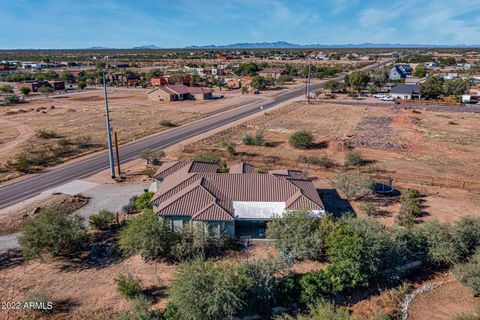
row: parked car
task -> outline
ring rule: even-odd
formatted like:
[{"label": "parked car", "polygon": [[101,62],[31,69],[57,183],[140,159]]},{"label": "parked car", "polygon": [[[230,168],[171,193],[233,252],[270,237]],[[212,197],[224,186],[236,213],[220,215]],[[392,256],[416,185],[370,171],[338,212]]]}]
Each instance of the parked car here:
[{"label": "parked car", "polygon": [[381,98],[385,97],[385,95],[380,93],[378,93],[374,95],[372,96],[376,98]]},{"label": "parked car", "polygon": [[395,99],[391,96],[390,95],[386,96],[385,96],[381,98],[379,98],[383,101],[392,101]]}]

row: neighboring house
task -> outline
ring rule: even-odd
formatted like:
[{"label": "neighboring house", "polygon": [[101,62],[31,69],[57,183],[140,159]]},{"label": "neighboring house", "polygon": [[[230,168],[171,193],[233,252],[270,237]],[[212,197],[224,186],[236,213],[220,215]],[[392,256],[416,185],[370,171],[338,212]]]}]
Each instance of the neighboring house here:
[{"label": "neighboring house", "polygon": [[410,66],[408,65],[399,64],[392,67],[389,73],[389,79],[395,81],[397,81],[403,79],[412,74],[412,70]]},{"label": "neighboring house", "polygon": [[266,68],[258,72],[259,75],[265,77],[269,77],[276,78],[283,74],[285,71],[286,70],[282,68],[273,67],[269,68]]},{"label": "neighboring house", "polygon": [[392,87],[390,91],[390,95],[394,98],[406,99],[408,100],[415,99],[419,99],[421,95],[420,92],[420,85],[400,84],[393,87]]},{"label": "neighboring house", "polygon": [[173,82],[170,76],[160,76],[162,77],[151,78],[150,83],[153,87],[158,87],[170,84],[173,84]]},{"label": "neighboring house", "polygon": [[180,84],[175,85],[169,85],[155,89],[149,92],[148,95],[149,100],[158,101],[169,101],[194,100],[203,100],[207,99],[212,98],[212,90],[208,88],[198,87],[190,87]]},{"label": "neighboring house", "polygon": [[448,73],[445,77],[444,75],[444,79],[449,80],[453,80],[458,78],[458,73]]},{"label": "neighboring house", "polygon": [[440,66],[438,62],[434,61],[427,63],[425,65],[426,68],[436,68]]},{"label": "neighboring house", "polygon": [[170,220],[172,229],[180,229],[187,224],[203,224],[208,235],[227,235],[241,237],[261,238],[265,236],[266,223],[276,217],[282,217],[285,212],[296,210],[307,210],[319,217],[325,213],[324,207],[312,180],[305,178],[303,172],[294,170],[271,171],[265,174],[255,173],[254,167],[243,162],[232,166],[229,173],[217,173],[218,165],[193,161],[173,161],[162,164],[154,177],[159,187],[151,200],[155,213]]},{"label": "neighboring house", "polygon": [[63,81],[50,81],[40,80],[38,81],[33,81],[17,82],[17,89],[23,88],[24,87],[29,88],[31,92],[38,92],[39,88],[44,87],[49,87],[55,90],[65,90],[65,82]]}]

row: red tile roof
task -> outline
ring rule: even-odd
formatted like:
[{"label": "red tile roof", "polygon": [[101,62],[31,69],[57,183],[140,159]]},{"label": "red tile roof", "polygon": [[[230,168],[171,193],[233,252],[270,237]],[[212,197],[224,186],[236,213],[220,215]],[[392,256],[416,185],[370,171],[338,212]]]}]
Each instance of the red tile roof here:
[{"label": "red tile roof", "polygon": [[189,216],[195,220],[219,220],[224,221],[233,220],[235,215],[233,205],[233,201],[258,202],[285,202],[285,210],[323,210],[323,204],[311,180],[304,179],[301,171],[290,170],[283,172],[288,174],[262,174],[254,173],[254,167],[244,163],[233,165],[234,173],[216,173],[216,167],[211,164],[197,162],[177,161],[173,163],[168,163],[161,166],[155,177],[163,181],[151,202],[156,206],[156,213],[165,216]]}]

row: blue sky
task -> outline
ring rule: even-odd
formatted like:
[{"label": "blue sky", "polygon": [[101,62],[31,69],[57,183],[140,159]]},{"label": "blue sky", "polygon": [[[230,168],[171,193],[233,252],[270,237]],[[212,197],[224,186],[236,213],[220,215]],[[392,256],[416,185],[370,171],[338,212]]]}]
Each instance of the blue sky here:
[{"label": "blue sky", "polygon": [[389,0],[288,0],[138,0],[134,1],[120,0],[0,0],[0,26],[2,33],[0,40],[0,48],[84,48],[93,46],[128,47],[146,44],[153,44],[163,47],[183,47],[189,45],[224,44],[239,42],[264,42],[285,41],[301,44],[383,43],[454,44],[480,44],[480,0]]}]

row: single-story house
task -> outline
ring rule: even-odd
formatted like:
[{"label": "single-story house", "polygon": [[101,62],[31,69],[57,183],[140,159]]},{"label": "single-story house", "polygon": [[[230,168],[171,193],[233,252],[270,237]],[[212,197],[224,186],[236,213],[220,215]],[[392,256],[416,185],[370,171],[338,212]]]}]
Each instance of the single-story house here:
[{"label": "single-story house", "polygon": [[406,99],[408,100],[415,99],[419,99],[421,95],[420,89],[420,85],[402,84],[401,84],[393,86],[390,91],[390,95],[394,98]]},{"label": "single-story house", "polygon": [[203,100],[207,99],[212,98],[212,90],[208,88],[198,87],[189,87],[182,84],[177,84],[175,85],[169,85],[157,88],[149,92],[148,95],[149,100],[158,101],[167,101],[194,100]]},{"label": "single-story house", "polygon": [[55,90],[64,90],[65,88],[65,82],[63,81],[52,81],[41,80],[37,81],[31,81],[17,82],[16,86],[19,90],[24,87],[29,88],[31,92],[38,92],[38,90],[42,87],[49,87]]},{"label": "single-story house", "polygon": [[156,214],[169,220],[173,230],[177,230],[188,224],[203,225],[207,234],[212,235],[226,235],[240,237],[260,238],[265,237],[266,223],[274,218],[283,216],[285,212],[297,210],[309,210],[311,214],[321,217],[325,212],[324,206],[312,181],[306,177],[302,171],[290,170],[273,171],[264,174],[256,173],[254,167],[243,162],[232,166],[229,173],[217,173],[218,165],[194,161],[172,161],[163,163],[154,176],[158,186],[156,192],[151,201]]},{"label": "single-story house", "polygon": [[285,69],[276,67],[272,67],[270,68],[266,68],[258,72],[259,75],[265,77],[269,77],[276,78],[283,74],[285,71]]}]

